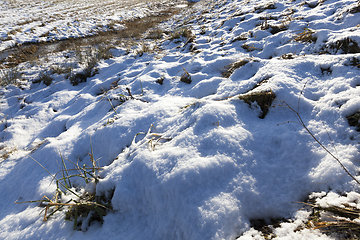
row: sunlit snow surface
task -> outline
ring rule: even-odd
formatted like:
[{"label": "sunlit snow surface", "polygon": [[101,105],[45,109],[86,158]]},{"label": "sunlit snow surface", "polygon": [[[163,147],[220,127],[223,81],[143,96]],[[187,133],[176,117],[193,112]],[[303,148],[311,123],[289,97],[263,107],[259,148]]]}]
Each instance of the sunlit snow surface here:
[{"label": "sunlit snow surface", "polygon": [[[292,218],[294,223],[285,223],[275,231],[279,239],[332,239],[315,230],[294,231],[309,215],[298,203],[313,193],[321,207],[359,202],[358,185],[346,174],[338,163],[321,148],[298,123],[294,114],[285,104],[299,112],[305,124],[324,145],[337,156],[354,176],[359,172],[359,133],[349,126],[346,117],[360,109],[360,68],[353,65],[354,59],[360,60],[360,53],[345,53],[343,48],[333,48],[339,40],[350,38],[360,46],[360,13],[350,11],[359,4],[352,0],[328,0],[314,7],[318,1],[275,1],[275,9],[258,10],[268,1],[201,1],[186,12],[161,25],[163,29],[173,30],[182,26],[190,26],[196,35],[194,42],[162,40],[157,43],[160,47],[158,54],[128,54],[120,47],[112,51],[116,57],[98,63],[99,74],[76,86],[59,76],[49,85],[29,83],[21,87],[11,86],[1,89],[1,129],[2,151],[10,152],[10,157],[1,162],[0,175],[0,237],[6,239],[235,239],[264,239],[259,232],[249,227],[251,219]],[[102,178],[96,187],[97,194],[103,194],[115,189],[112,204],[114,211],[104,217],[104,223],[90,226],[86,232],[73,231],[73,222],[64,222],[64,213],[60,211],[46,222],[42,222],[41,208],[35,204],[13,204],[18,198],[22,201],[40,199],[45,195],[52,197],[55,187],[48,173],[28,156],[34,158],[53,174],[59,171],[60,153],[71,161],[90,164],[90,136],[95,158],[104,169],[101,173]],[[258,117],[261,111],[256,102],[250,106],[235,96],[251,91],[271,91],[277,95],[264,120]],[[222,77],[222,69],[231,63],[245,58],[250,62],[238,69],[228,78]],[[294,40],[305,28],[312,29],[316,42],[299,42]],[[266,22],[271,25],[285,24],[288,29],[274,34],[264,27],[264,17],[274,17]],[[178,81],[186,68],[193,82],[188,84]],[[135,98],[121,104],[117,99],[122,95],[128,95],[127,87]],[[154,146],[153,133],[164,138]],[[116,113],[103,93],[105,89],[116,109]],[[284,54],[294,54],[294,59],[279,58]],[[244,43],[254,48],[249,52],[243,48]],[[246,40],[233,40],[243,34]],[[196,48],[195,52],[189,51],[191,43]],[[155,82],[163,77],[163,86]],[[349,192],[346,198],[337,194]],[[48,64],[57,59],[55,54]]]}]

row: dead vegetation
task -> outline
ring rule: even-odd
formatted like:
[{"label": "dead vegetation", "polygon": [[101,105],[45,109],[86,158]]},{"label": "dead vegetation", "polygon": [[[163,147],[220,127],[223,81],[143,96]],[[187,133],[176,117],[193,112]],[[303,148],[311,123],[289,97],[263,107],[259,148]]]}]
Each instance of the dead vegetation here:
[{"label": "dead vegetation", "polygon": [[244,41],[248,39],[245,35],[240,35],[236,37],[231,40],[230,43],[231,44],[237,41]]},{"label": "dead vegetation", "polygon": [[310,8],[315,8],[321,5],[322,5],[325,0],[319,0],[316,2],[310,2],[306,1],[302,4],[305,5],[306,5]]},{"label": "dead vegetation", "polygon": [[349,124],[351,126],[355,127],[356,131],[360,132],[360,111],[358,111],[356,112],[351,115],[346,117]]},{"label": "dead vegetation", "polygon": [[349,59],[347,63],[344,64],[347,66],[352,66],[360,68],[360,60],[355,57],[351,57],[353,58]]},{"label": "dead vegetation", "polygon": [[222,73],[223,77],[228,78],[232,75],[235,70],[243,66],[249,62],[249,60],[245,59],[241,59],[243,60],[236,61],[228,65],[223,68]]},{"label": "dead vegetation", "polygon": [[[126,27],[118,31],[108,27],[108,31],[101,31],[96,33],[96,35],[82,38],[73,38],[57,41],[48,42],[26,43],[14,47],[14,48],[6,50],[9,54],[9,56],[1,60],[0,64],[6,67],[14,67],[22,63],[35,60],[47,54],[65,51],[73,51],[77,48],[87,46],[98,46],[106,48],[106,45],[111,45],[110,42],[116,42],[119,40],[130,38],[139,39],[148,30],[154,27],[159,23],[169,19],[174,14],[178,13],[180,9],[168,9],[154,15],[146,16],[146,17],[123,21],[120,23]],[[152,33],[148,33],[150,38],[158,38],[162,36],[161,30],[154,29]],[[14,30],[13,33],[18,32]]]},{"label": "dead vegetation", "polygon": [[187,43],[193,42],[193,41],[195,38],[195,36],[192,31],[191,28],[187,27],[183,27],[176,30],[170,35],[169,40],[173,40],[183,38],[185,38]]},{"label": "dead vegetation", "polygon": [[329,46],[330,49],[334,49],[337,51],[342,50],[343,54],[351,54],[360,53],[360,48],[357,42],[353,40],[350,38],[344,38],[346,39],[339,40]]},{"label": "dead vegetation", "polygon": [[266,10],[272,9],[276,9],[275,3],[268,3],[268,4],[261,6],[255,7],[254,10],[256,13],[261,13]]},{"label": "dead vegetation", "polygon": [[180,78],[180,81],[188,84],[191,84],[192,80],[191,81],[191,76],[187,70],[183,67],[183,72]]},{"label": "dead vegetation", "polygon": [[266,221],[263,219],[251,219],[250,222],[251,227],[252,227],[256,230],[262,233],[262,236],[266,239],[272,239],[276,238],[276,236],[274,232],[274,229],[280,227],[281,225],[281,223],[288,222],[290,221],[286,219],[271,219],[267,221]]},{"label": "dead vegetation", "polygon": [[360,209],[343,203],[341,207],[337,206],[333,206],[323,207],[315,203],[313,199],[309,199],[309,200],[303,203],[304,204],[311,209],[312,213],[309,219],[305,224],[304,228],[313,229],[317,229],[321,232],[328,235],[335,237],[337,239],[351,239],[355,240],[360,238],[360,222],[359,224]]},{"label": "dead vegetation", "polygon": [[261,50],[253,45],[255,44],[250,45],[248,44],[247,44],[243,44],[241,47],[248,52],[251,52],[255,50]]},{"label": "dead vegetation", "polygon": [[360,12],[360,2],[357,3],[359,4],[355,6],[348,10],[348,12],[353,14],[358,13]]},{"label": "dead vegetation", "polygon": [[260,20],[263,20],[260,25],[260,28],[261,30],[265,30],[270,29],[270,33],[272,34],[276,34],[282,31],[286,31],[288,29],[288,25],[290,21],[291,23],[291,19],[289,16],[289,21],[286,20],[286,21],[281,22],[281,24],[270,24],[269,25],[268,20],[276,20],[278,19],[270,16],[266,16],[268,17],[261,17]]},{"label": "dead vegetation", "polygon": [[294,40],[300,42],[305,42],[309,43],[316,42],[317,38],[314,36],[312,35],[316,32],[315,31],[308,28],[305,28],[302,32],[298,33],[295,37]]},{"label": "dead vegetation", "polygon": [[17,80],[21,79],[22,75],[18,68],[14,67],[13,68],[1,69],[0,67],[0,86],[6,86],[10,84],[15,84]]},{"label": "dead vegetation", "polygon": [[294,59],[295,57],[295,55],[291,53],[287,53],[289,54],[284,54],[279,58],[282,59]]},{"label": "dead vegetation", "polygon": [[260,108],[262,112],[259,116],[259,118],[264,119],[267,114],[272,103],[276,96],[272,91],[271,88],[269,91],[265,91],[253,92],[245,94],[238,95],[238,99],[243,100],[243,101],[251,106],[256,102],[256,103]]},{"label": "dead vegetation", "polygon": [[[33,160],[51,176],[56,184],[56,189],[53,197],[51,199],[45,195],[39,200],[19,202],[15,201],[16,204],[29,203],[39,203],[39,207],[44,207],[44,216],[43,221],[46,221],[56,213],[61,210],[65,210],[65,220],[74,221],[73,229],[76,230],[86,231],[89,225],[94,221],[103,222],[103,218],[108,212],[112,210],[111,203],[111,198],[113,197],[114,189],[111,189],[110,191],[100,195],[96,195],[96,186],[100,179],[99,172],[101,169],[93,156],[93,149],[91,144],[89,153],[91,165],[84,164],[80,165],[79,161],[75,163],[64,157],[60,153],[61,163],[60,170],[55,174],[50,173],[43,165],[29,155],[29,157]],[[74,182],[78,182],[78,180],[84,180],[84,185],[73,184]],[[74,168],[69,168],[66,163],[68,162],[72,164]],[[65,201],[62,196],[68,196]]]},{"label": "dead vegetation", "polygon": [[33,80],[33,83],[43,83],[48,86],[52,83],[53,79],[51,75],[47,72],[41,72],[39,75],[39,77],[37,79]]}]

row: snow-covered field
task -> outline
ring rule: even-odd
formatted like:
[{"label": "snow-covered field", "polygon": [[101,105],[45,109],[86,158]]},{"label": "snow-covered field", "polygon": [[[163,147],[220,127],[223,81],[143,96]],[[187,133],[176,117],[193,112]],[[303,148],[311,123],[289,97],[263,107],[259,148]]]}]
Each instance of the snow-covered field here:
[{"label": "snow-covered field", "polygon": [[170,1],[166,0],[82,0],[78,1],[66,0],[44,0],[40,1],[26,0],[0,0],[0,51],[6,49],[15,45],[30,42],[42,42],[94,35],[100,32],[112,30],[118,30],[124,27],[120,21],[147,16],[173,6],[181,1],[175,0]]},{"label": "snow-covered field", "polygon": [[[335,239],[340,236],[326,235],[307,223],[311,210],[298,203],[311,197],[318,206],[360,207],[359,185],[346,173],[339,163],[322,148],[299,123],[295,111],[300,114],[303,122],[319,141],[342,162],[349,172],[359,180],[359,134],[355,126],[350,126],[347,117],[352,116],[352,125],[359,125],[360,95],[360,2],[353,0],[327,0],[323,1],[281,0],[268,1],[252,0],[203,0],[158,26],[164,31],[161,39],[139,41],[131,47],[120,44],[110,51],[114,57],[97,62],[95,75],[78,84],[72,84],[65,73],[52,73],[52,84],[34,83],[40,73],[76,58],[74,52],[53,53],[35,62],[21,63],[17,69],[23,72],[22,80],[0,89],[1,105],[0,215],[0,239],[265,239],[263,233],[255,229],[256,222],[268,222],[272,219],[289,219],[273,229],[272,234],[279,239]],[[73,221],[64,221],[66,209],[55,212],[47,221],[43,221],[45,207],[36,203],[13,203],[42,199],[45,194],[51,200],[57,190],[51,174],[61,179],[62,157],[69,169],[75,167],[69,160],[81,166],[91,166],[94,159],[101,167],[98,182],[84,183],[81,178],[72,178],[72,188],[56,200],[60,204],[72,200],[80,201],[74,194],[87,196],[93,192],[112,203],[102,223],[94,221],[89,225],[90,216],[79,217],[78,231],[73,230]],[[31,12],[35,5],[11,5],[9,1],[1,1],[1,13],[13,13],[12,20],[1,20],[3,34],[25,19],[25,14],[16,15],[15,12]],[[79,22],[68,20],[71,26],[81,25],[85,32],[91,31],[92,21],[87,22],[86,13]],[[43,15],[52,16],[59,22],[54,9],[47,6]],[[86,67],[81,63],[72,63],[74,75]],[[63,1],[52,1],[53,7],[65,12]],[[188,34],[179,38],[174,37],[179,30]],[[60,31],[53,36],[60,38],[68,36]],[[111,9],[108,15],[122,10]],[[37,1],[38,6],[50,2]]]}]

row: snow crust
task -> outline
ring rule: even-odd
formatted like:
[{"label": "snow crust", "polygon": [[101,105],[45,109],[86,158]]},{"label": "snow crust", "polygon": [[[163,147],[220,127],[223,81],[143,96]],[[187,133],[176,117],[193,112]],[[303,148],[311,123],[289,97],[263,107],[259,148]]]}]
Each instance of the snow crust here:
[{"label": "snow crust", "polygon": [[[320,142],[339,158],[349,171],[356,176],[359,171],[359,134],[354,127],[350,127],[346,118],[360,109],[360,68],[351,63],[360,59],[360,53],[345,53],[337,41],[350,38],[360,46],[360,12],[350,13],[359,4],[353,0],[327,0],[314,7],[319,2],[288,1],[276,0],[272,9],[263,1],[219,1],[203,0],[161,25],[163,30],[172,30],[188,26],[196,36],[192,44],[183,39],[172,40],[168,37],[157,42],[159,53],[127,54],[123,46],[113,50],[114,58],[102,61],[96,66],[99,73],[74,87],[63,75],[57,75],[50,86],[28,82],[18,86],[12,85],[0,88],[1,128],[0,196],[0,236],[6,239],[265,239],[262,233],[251,227],[250,221],[256,219],[288,218],[293,222],[283,223],[274,232],[278,239],[333,239],[315,230],[302,228],[310,213],[300,209],[302,205],[295,202],[303,201],[311,194],[321,206],[340,206],[343,202],[359,207],[358,186],[297,122],[295,114],[286,104],[299,113],[306,125]],[[72,231],[73,223],[64,221],[64,212],[59,211],[46,222],[42,222],[41,208],[35,204],[14,204],[15,200],[23,201],[41,199],[44,195],[51,196],[56,188],[49,174],[31,158],[35,159],[52,174],[59,172],[60,154],[72,161],[90,165],[91,143],[94,156],[102,167],[100,182],[95,186],[91,183],[83,187],[100,195],[114,192],[111,202],[114,211],[105,216],[103,224],[93,223],[86,232]],[[7,1],[0,1],[2,33],[17,26],[45,2],[13,6]],[[247,104],[237,95],[271,90],[277,96],[264,119],[258,118],[262,111],[257,103]],[[85,35],[97,23],[83,16],[77,23],[73,18],[57,19],[51,24],[79,24]],[[229,64],[244,59],[249,61],[226,78],[222,74]],[[294,41],[304,29],[311,29],[316,39],[312,42]],[[45,17],[65,11],[63,3],[48,2],[54,8],[46,8]],[[39,70],[25,62],[20,69],[26,69],[28,79],[32,79]],[[45,68],[64,59],[61,54],[49,56]],[[265,25],[274,26],[283,23],[287,29],[274,34]],[[118,18],[125,11],[119,10],[104,10],[104,14]],[[192,82],[187,84],[179,80],[185,69],[190,74]],[[122,103],[118,97],[128,95],[128,87],[134,97]],[[53,37],[58,38],[73,36],[64,33],[74,26]],[[24,33],[17,35],[16,41],[20,42],[26,37]],[[293,58],[286,60],[284,54],[292,54]],[[2,41],[0,47],[5,48],[9,43]],[[163,86],[155,81],[164,78]],[[37,33],[28,37],[36,40]],[[243,34],[245,40],[235,39]],[[107,90],[107,98],[101,93]],[[144,14],[136,9],[136,14]]]}]

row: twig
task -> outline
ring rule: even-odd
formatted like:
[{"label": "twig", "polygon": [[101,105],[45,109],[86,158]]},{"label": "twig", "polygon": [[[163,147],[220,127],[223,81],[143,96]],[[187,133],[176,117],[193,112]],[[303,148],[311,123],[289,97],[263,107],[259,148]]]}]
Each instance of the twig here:
[{"label": "twig", "polygon": [[285,102],[283,102],[295,115],[297,118],[298,122],[310,135],[326,152],[338,162],[343,169],[353,180],[360,185],[360,183],[347,169],[338,158],[327,149],[314,135],[307,127],[303,121],[298,111],[295,110],[289,105]]}]

